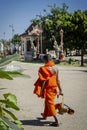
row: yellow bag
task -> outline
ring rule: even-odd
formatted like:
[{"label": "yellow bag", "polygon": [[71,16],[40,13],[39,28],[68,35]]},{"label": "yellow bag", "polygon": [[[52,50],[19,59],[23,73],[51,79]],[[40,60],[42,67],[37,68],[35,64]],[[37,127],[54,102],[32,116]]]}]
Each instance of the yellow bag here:
[{"label": "yellow bag", "polygon": [[62,102],[60,104],[56,104],[56,108],[58,108],[58,113],[61,114],[67,113],[71,115],[74,114],[74,110],[69,107],[68,105],[64,104],[64,96],[62,96]]}]

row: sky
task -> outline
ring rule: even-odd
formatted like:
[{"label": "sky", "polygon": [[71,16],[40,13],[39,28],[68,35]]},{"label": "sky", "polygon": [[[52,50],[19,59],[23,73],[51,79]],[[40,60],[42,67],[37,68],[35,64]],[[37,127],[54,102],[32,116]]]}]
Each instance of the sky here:
[{"label": "sky", "polygon": [[[36,18],[36,15],[44,14],[43,10],[46,9],[47,12],[49,12],[49,8],[48,5],[53,5],[55,3],[58,7],[62,7],[62,4],[65,3],[66,3],[67,7],[68,5],[69,7],[68,11],[71,12],[73,12],[79,9],[83,11],[83,10],[87,10],[87,0],[0,0],[0,39],[8,40],[12,38],[12,35],[16,34],[20,34],[24,33],[26,29],[30,26],[31,22],[32,19]],[[12,29],[14,30],[13,33],[15,34],[12,34]]]}]

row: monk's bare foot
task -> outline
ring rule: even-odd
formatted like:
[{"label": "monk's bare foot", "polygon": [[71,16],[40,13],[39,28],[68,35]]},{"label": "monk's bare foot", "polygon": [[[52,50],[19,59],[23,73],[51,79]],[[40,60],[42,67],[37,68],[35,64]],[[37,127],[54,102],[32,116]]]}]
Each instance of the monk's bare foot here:
[{"label": "monk's bare foot", "polygon": [[47,116],[46,118],[42,112],[41,115],[43,118],[43,119],[47,119]]}]

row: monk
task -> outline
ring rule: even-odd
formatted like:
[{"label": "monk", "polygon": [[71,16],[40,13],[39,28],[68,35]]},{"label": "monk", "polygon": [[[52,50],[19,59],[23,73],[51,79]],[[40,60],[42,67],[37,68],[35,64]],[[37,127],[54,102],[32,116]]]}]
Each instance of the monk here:
[{"label": "monk", "polygon": [[34,84],[35,86],[34,90],[34,94],[35,94],[39,97],[41,97],[45,99],[45,103],[44,112],[42,113],[41,114],[44,119],[46,119],[48,117],[53,116],[54,118],[54,122],[48,125],[53,126],[59,126],[58,120],[56,116],[57,112],[56,114],[55,99],[56,95],[58,97],[59,95],[63,95],[62,89],[60,83],[58,76],[59,71],[58,70],[56,66],[55,65],[55,64],[51,58],[52,57],[48,54],[47,53],[44,57],[44,60],[45,64],[39,68],[38,72],[38,76],[39,76],[37,80]]}]

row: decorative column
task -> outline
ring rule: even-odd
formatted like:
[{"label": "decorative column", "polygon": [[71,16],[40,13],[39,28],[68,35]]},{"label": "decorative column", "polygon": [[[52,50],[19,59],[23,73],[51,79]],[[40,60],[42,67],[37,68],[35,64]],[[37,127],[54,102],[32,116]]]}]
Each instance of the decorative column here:
[{"label": "decorative column", "polygon": [[37,59],[39,59],[39,43],[40,45],[39,41],[39,37],[38,35],[37,42]]},{"label": "decorative column", "polygon": [[64,51],[63,44],[64,44],[63,41],[63,34],[64,32],[62,28],[61,27],[60,34],[60,38],[61,50],[60,57],[60,61],[65,61]]},{"label": "decorative column", "polygon": [[40,44],[41,48],[41,55],[42,53],[42,22],[40,22],[40,33],[39,31],[40,35],[39,33],[40,37],[40,41],[41,45]]},{"label": "decorative column", "polygon": [[60,31],[60,35],[61,41],[60,42],[62,50],[63,53],[63,34],[64,32],[62,28]]}]

